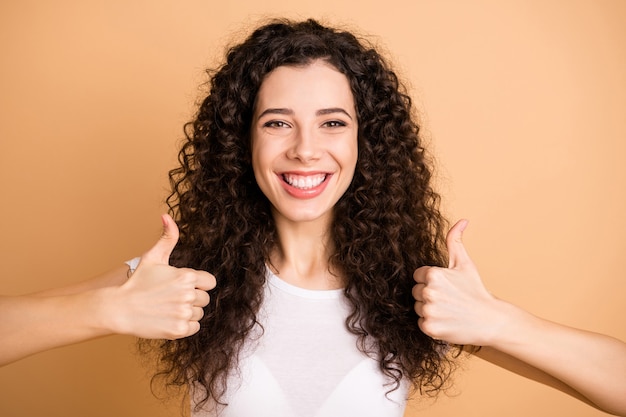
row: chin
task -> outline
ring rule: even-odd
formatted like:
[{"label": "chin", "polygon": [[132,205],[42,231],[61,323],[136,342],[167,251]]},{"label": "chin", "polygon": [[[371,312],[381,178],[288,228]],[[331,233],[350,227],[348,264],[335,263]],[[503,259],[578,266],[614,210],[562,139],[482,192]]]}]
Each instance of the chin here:
[{"label": "chin", "polygon": [[332,218],[332,210],[309,210],[301,208],[291,208],[288,210],[284,210],[280,211],[276,210],[274,214],[275,218],[277,217],[281,217],[293,223],[304,223],[327,222]]}]

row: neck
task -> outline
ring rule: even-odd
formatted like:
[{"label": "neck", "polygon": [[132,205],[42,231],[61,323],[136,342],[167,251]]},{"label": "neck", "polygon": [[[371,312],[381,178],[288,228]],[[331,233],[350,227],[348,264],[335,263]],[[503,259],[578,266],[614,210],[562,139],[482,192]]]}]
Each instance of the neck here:
[{"label": "neck", "polygon": [[273,252],[270,259],[273,272],[285,281],[293,285],[304,288],[322,290],[342,288],[343,282],[340,276],[334,272],[329,262],[329,258],[334,249],[330,238],[329,229],[330,222],[324,221],[304,222],[291,222],[285,219],[276,218],[276,224],[279,240],[279,245]]}]

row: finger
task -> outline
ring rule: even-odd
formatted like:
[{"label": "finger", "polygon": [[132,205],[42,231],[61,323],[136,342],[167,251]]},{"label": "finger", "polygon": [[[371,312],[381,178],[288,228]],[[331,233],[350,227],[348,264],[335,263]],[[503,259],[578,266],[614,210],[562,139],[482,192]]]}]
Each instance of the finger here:
[{"label": "finger", "polygon": [[412,294],[413,298],[417,301],[423,301],[423,297],[422,293],[425,286],[425,284],[419,283],[415,285],[414,285],[412,289]]},{"label": "finger", "polygon": [[190,321],[189,324],[189,328],[187,334],[183,337],[187,337],[192,335],[196,333],[200,330],[200,323],[197,321]]},{"label": "finger", "polygon": [[171,332],[166,338],[169,340],[175,340],[180,339],[191,336],[196,333],[200,330],[200,323],[195,320],[190,320],[184,324],[180,324],[175,331]]},{"label": "finger", "polygon": [[446,238],[446,242],[449,258],[449,268],[457,268],[472,263],[471,259],[468,254],[463,244],[462,239],[463,233],[469,223],[468,220],[462,219],[457,222],[449,231]]},{"label": "finger", "polygon": [[191,317],[190,321],[197,321],[201,320],[204,315],[204,311],[203,308],[199,307],[193,307],[192,317]]},{"label": "finger", "polygon": [[177,226],[173,219],[167,214],[163,214],[162,219],[163,227],[161,236],[155,245],[147,252],[142,257],[142,261],[148,261],[152,263],[163,264],[169,264],[169,258],[178,241],[179,235],[179,231]]},{"label": "finger", "polygon": [[425,329],[425,320],[421,315],[418,319],[418,325],[420,329],[421,329],[423,333],[429,336],[430,336],[426,330]]},{"label": "finger", "polygon": [[211,274],[207,272],[197,272],[198,276],[197,275],[197,280],[195,286],[198,290],[199,289],[207,291],[215,288],[216,284],[216,278]]},{"label": "finger", "polygon": [[414,309],[417,315],[421,318],[424,316],[423,311],[424,303],[419,301],[416,301],[414,304]]},{"label": "finger", "polygon": [[414,280],[418,283],[426,284],[427,282],[427,274],[431,267],[427,266],[423,266],[415,270],[413,276]]},{"label": "finger", "polygon": [[204,307],[209,304],[210,300],[210,296],[209,295],[206,291],[202,290],[196,290],[196,298],[193,305],[195,306]]}]

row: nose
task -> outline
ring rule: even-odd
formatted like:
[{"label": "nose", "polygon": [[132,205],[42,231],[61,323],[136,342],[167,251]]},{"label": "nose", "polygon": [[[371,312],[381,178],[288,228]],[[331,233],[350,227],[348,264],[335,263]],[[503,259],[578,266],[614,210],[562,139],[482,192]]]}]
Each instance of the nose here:
[{"label": "nose", "polygon": [[303,162],[308,162],[319,158],[321,151],[317,138],[314,132],[306,129],[298,129],[294,135],[293,140],[288,152],[288,158],[297,159]]}]

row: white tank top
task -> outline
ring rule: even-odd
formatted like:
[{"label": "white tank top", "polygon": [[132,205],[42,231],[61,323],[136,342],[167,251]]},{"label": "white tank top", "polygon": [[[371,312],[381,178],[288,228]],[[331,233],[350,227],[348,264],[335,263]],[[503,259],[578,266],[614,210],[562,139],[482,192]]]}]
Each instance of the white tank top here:
[{"label": "white tank top", "polygon": [[239,365],[239,372],[230,377],[224,402],[229,404],[225,407],[217,407],[208,402],[201,411],[192,410],[192,417],[335,417],[339,416],[380,417],[402,417],[406,403],[408,384],[403,383],[399,389],[388,393],[392,386],[379,369],[376,361],[359,351],[356,344],[358,338],[346,329],[345,320],[350,310],[342,290],[308,290],[286,283],[269,271],[263,305],[259,314],[259,320],[263,325],[265,332],[257,339],[251,338],[242,353]]}]

